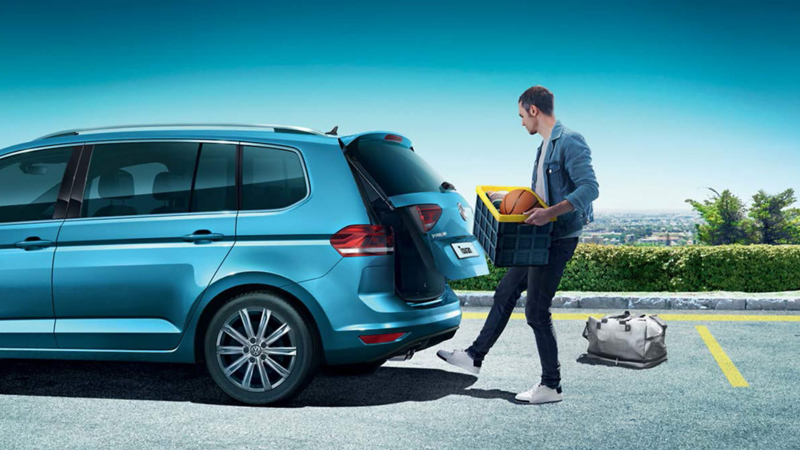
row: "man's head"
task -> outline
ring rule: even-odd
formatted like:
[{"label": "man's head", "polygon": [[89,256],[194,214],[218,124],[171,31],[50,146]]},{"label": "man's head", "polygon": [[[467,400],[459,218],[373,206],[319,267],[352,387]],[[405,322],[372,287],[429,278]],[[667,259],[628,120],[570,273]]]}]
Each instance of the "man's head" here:
[{"label": "man's head", "polygon": [[543,119],[553,119],[554,105],[554,96],[549,90],[542,86],[535,86],[526,90],[519,98],[518,104],[519,106],[519,114],[522,119],[522,124],[531,135],[536,134]]}]

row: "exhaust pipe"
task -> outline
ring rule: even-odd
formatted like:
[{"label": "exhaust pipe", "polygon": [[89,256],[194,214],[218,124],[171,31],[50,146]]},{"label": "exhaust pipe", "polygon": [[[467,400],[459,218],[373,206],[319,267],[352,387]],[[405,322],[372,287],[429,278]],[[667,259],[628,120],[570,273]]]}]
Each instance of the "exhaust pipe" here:
[{"label": "exhaust pipe", "polygon": [[406,361],[411,359],[414,355],[416,350],[412,349],[408,351],[404,354],[402,354],[389,358],[389,361]]}]

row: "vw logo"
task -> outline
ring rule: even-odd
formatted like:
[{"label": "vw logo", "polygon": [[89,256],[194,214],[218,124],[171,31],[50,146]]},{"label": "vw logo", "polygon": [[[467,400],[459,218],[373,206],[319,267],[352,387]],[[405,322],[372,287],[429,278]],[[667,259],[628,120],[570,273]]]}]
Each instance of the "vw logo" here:
[{"label": "vw logo", "polygon": [[250,349],[250,352],[252,356],[258,356],[262,353],[262,349],[261,347],[257,345],[253,345]]},{"label": "vw logo", "polygon": [[461,203],[459,203],[461,202],[457,203],[458,209],[461,216],[464,221],[467,221],[467,214],[465,209]]}]

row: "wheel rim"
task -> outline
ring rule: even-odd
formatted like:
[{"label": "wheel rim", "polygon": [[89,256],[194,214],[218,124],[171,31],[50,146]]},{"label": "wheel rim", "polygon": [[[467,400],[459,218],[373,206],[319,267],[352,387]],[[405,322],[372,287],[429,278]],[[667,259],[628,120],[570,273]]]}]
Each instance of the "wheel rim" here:
[{"label": "wheel rim", "polygon": [[225,321],[218,335],[216,342],[217,361],[225,377],[236,386],[251,392],[264,392],[280,386],[292,373],[297,354],[293,331],[286,321],[266,308],[244,308],[233,314]]}]

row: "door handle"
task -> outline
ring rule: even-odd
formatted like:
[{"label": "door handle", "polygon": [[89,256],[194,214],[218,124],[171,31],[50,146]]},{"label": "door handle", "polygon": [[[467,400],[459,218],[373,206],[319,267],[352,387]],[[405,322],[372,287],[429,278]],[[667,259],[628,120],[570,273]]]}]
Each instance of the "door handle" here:
[{"label": "door handle", "polygon": [[32,250],[46,248],[52,246],[53,242],[49,240],[43,240],[38,237],[29,237],[23,241],[15,242],[15,247],[27,250]]},{"label": "door handle", "polygon": [[224,235],[219,233],[212,233],[208,230],[198,230],[193,233],[188,235],[183,236],[183,240],[187,242],[193,242],[197,243],[205,241],[221,241],[224,237]]}]

